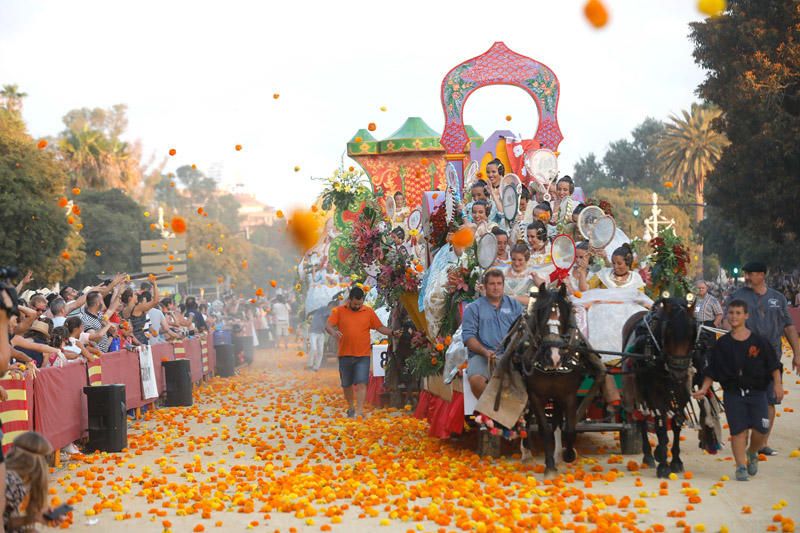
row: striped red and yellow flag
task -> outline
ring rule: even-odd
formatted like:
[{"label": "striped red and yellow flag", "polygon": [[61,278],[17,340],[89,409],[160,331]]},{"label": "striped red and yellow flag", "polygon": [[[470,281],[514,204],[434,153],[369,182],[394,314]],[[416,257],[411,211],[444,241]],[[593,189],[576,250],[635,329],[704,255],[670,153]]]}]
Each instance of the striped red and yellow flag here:
[{"label": "striped red and yellow flag", "polygon": [[90,386],[97,386],[102,385],[102,371],[101,362],[98,360],[87,362],[87,370],[89,382]]},{"label": "striped red and yellow flag", "polygon": [[209,371],[208,352],[208,345],[207,340],[205,336],[200,338],[201,348],[201,352],[202,372],[204,376],[208,375]]},{"label": "striped red and yellow flag", "polygon": [[177,342],[173,344],[174,358],[186,358],[186,351],[184,342]]},{"label": "striped red and yellow flag", "polygon": [[[30,416],[29,407],[29,399],[27,383],[28,379],[15,379],[7,375],[0,380],[0,384],[6,391],[8,395],[8,401],[0,403],[0,417],[3,427],[2,447],[5,454],[15,438],[22,433],[32,430],[33,421]],[[32,401],[32,394],[30,400]]]}]

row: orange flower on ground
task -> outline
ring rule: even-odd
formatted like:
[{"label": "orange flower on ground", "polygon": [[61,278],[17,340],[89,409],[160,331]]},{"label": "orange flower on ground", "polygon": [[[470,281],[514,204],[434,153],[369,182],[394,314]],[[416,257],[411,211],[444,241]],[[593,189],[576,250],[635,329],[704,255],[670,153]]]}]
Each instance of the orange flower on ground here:
[{"label": "orange flower on ground", "polygon": [[68,200],[66,197],[60,197],[58,203],[59,207],[63,208],[67,206],[69,201]]},{"label": "orange flower on ground", "polygon": [[172,148],[168,152],[170,156],[175,156],[176,154],[176,149]]},{"label": "orange flower on ground", "polygon": [[472,229],[468,227],[462,227],[453,234],[452,238],[452,242],[454,246],[461,248],[466,248],[472,245],[474,241],[474,233]]},{"label": "orange flower on ground", "polygon": [[179,234],[185,233],[187,229],[187,225],[186,220],[182,217],[176,215],[172,219],[170,225],[174,233]]},{"label": "orange flower on ground", "polygon": [[164,269],[168,272],[172,272],[174,270],[174,266],[173,265],[169,265]]},{"label": "orange flower on ground", "polygon": [[199,207],[197,210],[197,213],[201,215],[203,214],[204,210],[204,208],[203,207]]},{"label": "orange flower on ground", "polygon": [[73,187],[75,188],[72,188],[72,194],[77,196],[81,194],[81,189],[77,187]]},{"label": "orange flower on ground", "polygon": [[270,280],[270,284],[274,289],[277,285],[277,281],[275,280]]},{"label": "orange flower on ground", "polygon": [[37,145],[38,149],[42,150],[43,149],[47,147],[48,143],[49,142],[45,139],[42,139],[38,141]]},{"label": "orange flower on ground", "polygon": [[603,27],[608,23],[609,15],[605,5],[599,0],[589,0],[584,6],[584,14],[591,25],[598,29]]}]

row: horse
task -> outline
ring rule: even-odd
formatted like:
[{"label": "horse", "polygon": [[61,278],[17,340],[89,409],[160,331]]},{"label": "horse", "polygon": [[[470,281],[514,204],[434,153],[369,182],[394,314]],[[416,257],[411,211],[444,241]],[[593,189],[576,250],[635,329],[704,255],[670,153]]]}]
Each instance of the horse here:
[{"label": "horse", "polygon": [[[694,301],[687,303],[684,299],[662,298],[655,303],[649,312],[641,312],[630,317],[623,328],[623,345],[628,346],[631,335],[635,335],[634,350],[648,357],[630,359],[625,365],[633,372],[626,377],[628,393],[634,393],[634,405],[645,417],[638,423],[642,438],[643,462],[652,467],[657,464],[657,477],[666,479],[670,474],[683,472],[684,467],[680,457],[680,432],[685,419],[684,410],[690,398],[690,382],[693,359],[696,355],[697,326],[693,310]],[[653,417],[658,444],[653,453],[648,438],[648,415]],[[667,463],[668,424],[671,424],[673,435],[671,462]]]},{"label": "horse", "polygon": [[[539,435],[544,443],[546,479],[557,474],[554,458],[555,444],[554,430],[563,425],[563,460],[569,464],[576,459],[575,445],[577,416],[577,392],[584,375],[578,350],[587,348],[586,342],[580,334],[575,324],[573,306],[567,296],[565,285],[556,291],[548,291],[542,283],[536,297],[526,312],[512,326],[503,343],[505,356],[500,361],[498,371],[502,377],[514,369],[522,374],[528,395],[528,408],[526,416],[526,426],[530,429],[535,415]],[[529,430],[527,440],[527,450],[533,450],[533,435]],[[547,417],[546,406],[551,401],[553,405],[552,416]],[[499,392],[494,404],[497,410],[500,397]]]}]

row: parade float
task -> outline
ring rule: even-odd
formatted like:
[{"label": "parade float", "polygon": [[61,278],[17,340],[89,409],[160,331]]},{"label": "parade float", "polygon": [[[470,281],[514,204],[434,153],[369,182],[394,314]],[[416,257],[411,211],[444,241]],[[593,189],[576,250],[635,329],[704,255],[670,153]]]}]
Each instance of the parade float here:
[{"label": "parade float", "polygon": [[[499,41],[483,54],[458,64],[446,74],[441,86],[441,100],[445,117],[444,131],[439,134],[418,117],[411,117],[386,139],[376,140],[368,130],[359,130],[347,144],[347,153],[364,171],[342,168],[326,180],[318,207],[330,213],[321,241],[305,256],[302,267],[309,282],[306,300],[307,313],[337,297],[353,282],[366,289],[368,303],[384,310],[383,317],[390,327],[407,331],[399,342],[375,346],[368,400],[378,405],[387,395],[394,406],[416,400],[415,415],[430,421],[430,434],[443,438],[462,432],[477,403],[464,379],[466,349],[461,342],[459,327],[464,306],[478,297],[479,276],[495,262],[497,238],[483,226],[466,224],[466,197],[472,183],[487,176],[487,163],[498,159],[507,170],[500,184],[499,210],[507,226],[524,228],[530,220],[531,210],[521,211],[520,195],[524,187],[540,200],[551,201],[558,170],[558,146],[562,139],[557,116],[560,87],[555,73],[542,63],[514,52]],[[463,122],[465,101],[477,90],[492,85],[512,85],[526,91],[538,110],[538,129],[530,140],[501,129],[484,138]],[[609,259],[616,247],[630,240],[614,224],[612,206],[602,200],[584,198],[579,188],[554,211],[558,231],[589,241],[593,249],[604,250]],[[605,349],[619,351],[620,324],[649,297],[621,288],[609,290],[630,302],[625,306],[610,306],[608,289],[573,295],[584,331]],[[656,284],[648,286],[648,292],[670,289],[677,294],[688,287],[683,278],[688,255],[672,233],[639,245],[639,267],[648,281],[652,281],[643,259],[653,252]],[[567,275],[576,251],[571,238],[558,240],[567,247],[544,255],[531,270],[557,284]],[[603,416],[598,386],[587,379],[582,390],[581,421]],[[630,423],[620,419],[617,424],[585,424],[581,431],[620,431],[625,452],[636,446]],[[573,220],[572,211],[579,203],[587,206]],[[609,327],[608,313],[619,315]],[[401,227],[403,239],[392,236]],[[560,266],[559,257],[569,260]]]}]

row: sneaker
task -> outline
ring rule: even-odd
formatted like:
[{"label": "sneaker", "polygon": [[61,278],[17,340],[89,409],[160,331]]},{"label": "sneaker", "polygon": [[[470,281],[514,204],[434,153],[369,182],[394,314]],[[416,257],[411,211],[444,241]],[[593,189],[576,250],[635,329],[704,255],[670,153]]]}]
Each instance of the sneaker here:
[{"label": "sneaker", "polygon": [[354,418],[355,416],[355,409],[353,408],[348,408],[346,414],[348,419],[349,418]]},{"label": "sneaker", "polygon": [[68,454],[69,455],[79,454],[80,452],[79,448],[73,443],[69,444],[63,448],[64,453]]},{"label": "sneaker", "polygon": [[759,450],[758,449],[758,454],[762,454],[766,456],[774,456],[779,455],[777,451],[768,446],[767,446]]},{"label": "sneaker", "polygon": [[758,471],[758,463],[759,461],[757,453],[747,452],[747,473],[751,476],[755,476]]},{"label": "sneaker", "polygon": [[738,466],[736,467],[735,476],[737,481],[749,481],[748,472],[748,468],[745,466]]}]

